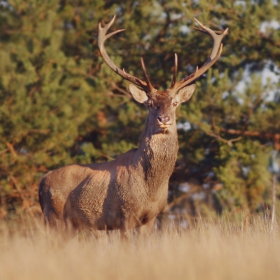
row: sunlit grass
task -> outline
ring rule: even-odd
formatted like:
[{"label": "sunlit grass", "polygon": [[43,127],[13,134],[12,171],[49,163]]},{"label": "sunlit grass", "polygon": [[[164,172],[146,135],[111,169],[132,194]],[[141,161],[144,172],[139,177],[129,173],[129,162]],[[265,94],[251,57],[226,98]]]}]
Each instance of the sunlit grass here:
[{"label": "sunlit grass", "polygon": [[148,237],[128,240],[121,240],[119,233],[103,234],[98,238],[91,234],[80,234],[72,237],[46,229],[38,220],[29,220],[17,227],[12,228],[2,221],[0,228],[0,279],[155,279],[247,279],[280,279],[280,236],[277,228],[271,233],[270,228],[270,223],[261,216],[248,219],[233,219],[225,218],[214,221],[199,219],[190,227],[186,229],[174,226],[168,227],[160,231],[156,231]]}]

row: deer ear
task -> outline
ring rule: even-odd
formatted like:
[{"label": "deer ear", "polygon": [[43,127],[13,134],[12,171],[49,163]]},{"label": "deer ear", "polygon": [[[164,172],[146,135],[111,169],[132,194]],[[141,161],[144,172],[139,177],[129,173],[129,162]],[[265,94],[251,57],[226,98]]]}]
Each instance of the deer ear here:
[{"label": "deer ear", "polygon": [[176,96],[177,97],[179,102],[182,103],[188,101],[192,96],[195,90],[196,86],[197,85],[193,84],[189,86],[187,86],[179,90]]},{"label": "deer ear", "polygon": [[142,103],[146,102],[148,99],[146,92],[140,89],[136,86],[132,84],[129,84],[128,88],[133,97],[137,102]]}]

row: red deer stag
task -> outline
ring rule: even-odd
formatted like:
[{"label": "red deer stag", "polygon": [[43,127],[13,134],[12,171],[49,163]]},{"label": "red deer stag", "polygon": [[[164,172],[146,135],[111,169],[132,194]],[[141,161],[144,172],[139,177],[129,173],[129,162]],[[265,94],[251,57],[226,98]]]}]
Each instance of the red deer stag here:
[{"label": "red deer stag", "polygon": [[61,221],[69,223],[75,228],[85,228],[100,230],[110,230],[119,229],[125,235],[134,228],[140,230],[144,224],[149,228],[153,226],[155,219],[166,204],[167,200],[169,179],[173,171],[177,156],[178,146],[178,139],[176,125],[176,109],[180,103],[188,101],[196,89],[193,82],[209,69],[218,59],[222,52],[222,40],[228,32],[228,28],[219,35],[195,19],[200,26],[202,32],[210,35],[214,42],[212,51],[210,56],[201,68],[197,67],[194,73],[180,81],[176,81],[178,65],[177,55],[175,53],[175,65],[172,83],[170,88],[164,91],[157,90],[153,86],[146,71],[144,61],[141,57],[141,63],[145,80],[140,79],[117,67],[107,54],[104,44],[107,39],[124,30],[117,30],[107,35],[108,30],[114,22],[115,17],[104,27],[99,24],[98,44],[103,61],[115,72],[130,82],[129,89],[132,96],[137,102],[142,103],[148,108],[148,114],[144,130],[141,135],[139,146],[121,155],[116,159],[109,162],[80,165],[74,164],[59,168],[46,174],[41,180],[39,187],[39,201],[46,221],[51,225],[55,225]]}]

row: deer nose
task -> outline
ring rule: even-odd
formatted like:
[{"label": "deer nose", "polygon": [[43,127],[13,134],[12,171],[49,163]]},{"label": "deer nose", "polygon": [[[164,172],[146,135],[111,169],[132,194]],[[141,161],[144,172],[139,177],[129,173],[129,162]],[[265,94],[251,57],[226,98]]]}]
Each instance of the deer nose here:
[{"label": "deer nose", "polygon": [[162,115],[158,116],[158,121],[163,124],[167,124],[170,120],[170,116],[166,115]]}]

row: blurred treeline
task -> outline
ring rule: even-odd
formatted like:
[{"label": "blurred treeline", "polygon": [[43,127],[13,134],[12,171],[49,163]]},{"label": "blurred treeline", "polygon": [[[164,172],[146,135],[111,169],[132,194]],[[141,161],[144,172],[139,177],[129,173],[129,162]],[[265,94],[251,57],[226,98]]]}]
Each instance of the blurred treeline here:
[{"label": "blurred treeline", "polygon": [[146,109],[132,100],[126,89],[127,83],[103,63],[97,47],[98,22],[108,22],[115,13],[118,17],[111,30],[126,28],[125,32],[110,38],[106,43],[108,53],[118,66],[143,79],[139,57],[144,57],[153,84],[160,89],[170,87],[175,51],[179,58],[179,78],[185,77],[204,63],[210,53],[212,42],[209,37],[192,29],[194,16],[216,31],[230,27],[230,32],[224,41],[223,55],[211,70],[196,82],[197,89],[190,103],[181,105],[178,111],[178,128],[180,149],[175,170],[170,182],[169,211],[177,214],[196,215],[211,215],[217,213],[243,211],[250,213],[268,209],[271,204],[271,178],[278,170],[278,152],[280,148],[280,86],[280,2],[267,0],[184,1],[180,0],[102,1],[94,0],[66,1],[13,0],[0,2],[0,218],[15,217],[24,212],[39,213],[37,187],[40,177],[48,171],[70,163],[85,163],[111,160],[138,144],[138,140],[145,121]]}]

